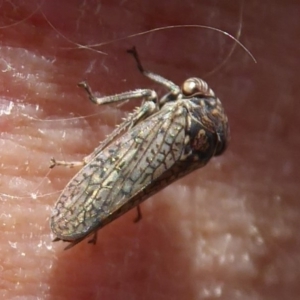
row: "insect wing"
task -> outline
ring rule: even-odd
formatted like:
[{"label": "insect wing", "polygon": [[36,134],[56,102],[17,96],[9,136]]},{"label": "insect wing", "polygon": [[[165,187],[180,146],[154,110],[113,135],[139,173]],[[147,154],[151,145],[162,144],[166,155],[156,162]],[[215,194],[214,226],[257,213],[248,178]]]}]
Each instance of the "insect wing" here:
[{"label": "insect wing", "polygon": [[107,219],[114,219],[113,214],[126,206],[123,213],[139,203],[139,199],[134,203],[130,203],[131,199],[167,171],[179,160],[184,149],[184,144],[187,112],[184,107],[171,104],[164,106],[160,111],[141,122],[114,141],[105,148],[76,174],[66,187],[57,202],[51,218],[51,228],[59,239],[71,241],[81,239],[108,223]]}]

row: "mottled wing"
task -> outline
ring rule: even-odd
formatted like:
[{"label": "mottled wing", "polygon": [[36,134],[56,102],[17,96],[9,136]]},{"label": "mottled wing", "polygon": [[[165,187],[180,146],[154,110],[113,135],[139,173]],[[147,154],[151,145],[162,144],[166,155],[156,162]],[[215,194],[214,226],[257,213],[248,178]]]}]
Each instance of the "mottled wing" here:
[{"label": "mottled wing", "polygon": [[[111,143],[76,174],[68,184],[57,202],[51,218],[51,228],[59,239],[71,241],[83,238],[106,223],[106,219],[110,217],[123,206],[128,205],[128,201],[174,165],[180,158],[184,148],[187,113],[186,107],[179,105],[165,105],[162,110],[143,121]],[[132,207],[137,204],[132,203]]]}]

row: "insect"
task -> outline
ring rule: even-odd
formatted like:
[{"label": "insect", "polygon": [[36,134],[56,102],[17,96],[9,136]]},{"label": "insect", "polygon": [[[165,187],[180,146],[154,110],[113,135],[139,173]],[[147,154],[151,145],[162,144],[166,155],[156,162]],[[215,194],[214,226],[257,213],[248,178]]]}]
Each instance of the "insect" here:
[{"label": "insect", "polygon": [[115,95],[98,98],[94,95],[86,82],[79,83],[87,92],[91,101],[97,104],[106,104],[134,98],[144,98],[144,102],[131,113],[93,152],[78,163],[68,163],[52,159],[52,167],[59,165],[73,166],[78,165],[83,165],[82,169],[74,176],[64,189],[55,205],[51,218],[51,228],[56,237],[54,241],[60,240],[70,242],[66,249],[70,248],[92,234],[94,237],[88,242],[95,243],[97,238],[97,231],[129,210],[136,207],[138,212],[137,221],[141,218],[139,204],[146,199],[174,181],[195,170],[202,167],[214,156],[222,154],[226,148],[229,135],[228,122],[221,102],[203,79],[193,78],[186,79],[181,87],[157,74],[144,70],[136,50],[133,48],[128,51],[134,58],[141,73],[152,80],[166,87],[170,91],[160,99],[154,90],[146,89],[139,89]]}]

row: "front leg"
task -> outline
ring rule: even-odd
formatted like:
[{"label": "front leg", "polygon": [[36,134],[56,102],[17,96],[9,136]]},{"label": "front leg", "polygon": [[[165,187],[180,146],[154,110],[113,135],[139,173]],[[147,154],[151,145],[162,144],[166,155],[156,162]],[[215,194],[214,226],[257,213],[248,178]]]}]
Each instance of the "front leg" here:
[{"label": "front leg", "polygon": [[148,89],[139,89],[109,96],[99,97],[95,96],[87,82],[83,81],[83,82],[78,83],[78,86],[83,88],[87,93],[89,97],[90,100],[94,103],[99,105],[108,104],[125,101],[131,99],[139,98],[143,98],[147,101],[152,101],[156,103],[157,101],[157,95],[155,91]]}]

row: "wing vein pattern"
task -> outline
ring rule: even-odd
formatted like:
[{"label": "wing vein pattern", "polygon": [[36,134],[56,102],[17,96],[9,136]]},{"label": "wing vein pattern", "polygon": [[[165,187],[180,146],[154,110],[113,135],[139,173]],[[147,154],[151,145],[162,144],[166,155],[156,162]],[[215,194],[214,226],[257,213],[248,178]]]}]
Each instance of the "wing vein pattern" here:
[{"label": "wing vein pattern", "polygon": [[106,147],[85,166],[80,171],[69,183],[64,190],[60,201],[57,205],[57,221],[55,226],[59,226],[59,231],[72,232],[72,238],[77,231],[79,236],[83,236],[93,228],[101,226],[101,221],[121,208],[134,196],[143,190],[150,182],[154,182],[159,176],[169,170],[181,157],[184,147],[183,141],[185,137],[187,112],[186,108],[178,102],[178,105],[166,105],[158,112],[129,130]]}]

